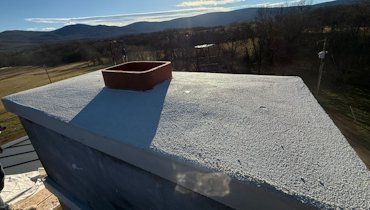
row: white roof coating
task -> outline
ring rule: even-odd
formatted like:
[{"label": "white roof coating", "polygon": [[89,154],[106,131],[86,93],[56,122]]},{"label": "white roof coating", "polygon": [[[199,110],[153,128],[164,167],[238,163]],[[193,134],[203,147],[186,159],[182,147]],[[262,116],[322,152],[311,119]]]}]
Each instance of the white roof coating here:
[{"label": "white roof coating", "polygon": [[310,202],[320,208],[345,208],[370,209],[370,172],[356,154],[299,77],[218,74],[212,73],[173,72],[173,79],[163,83],[148,91],[142,92],[106,89],[100,72],[98,71],[9,96],[3,99],[4,104],[8,110],[51,129],[55,126],[55,120],[65,123],[69,126],[75,126],[83,130],[98,134],[116,141],[122,142],[194,165],[200,166],[224,173],[237,180],[267,183],[278,190],[295,197],[302,202]]}]

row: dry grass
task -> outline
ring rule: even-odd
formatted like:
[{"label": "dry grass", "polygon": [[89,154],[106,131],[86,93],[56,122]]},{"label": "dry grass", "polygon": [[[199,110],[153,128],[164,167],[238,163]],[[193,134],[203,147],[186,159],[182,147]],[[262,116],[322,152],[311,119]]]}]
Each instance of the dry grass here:
[{"label": "dry grass", "polygon": [[370,171],[370,92],[354,88],[347,87],[345,88],[334,90],[325,89],[320,92],[319,102],[323,107],[354,149]]},{"label": "dry grass", "polygon": [[[50,68],[36,67],[30,66],[18,67],[14,67],[4,68],[0,69],[0,98],[15,93],[37,87],[49,84],[50,83],[47,74],[46,75],[46,69],[52,81],[53,82],[65,79],[103,68],[106,66],[89,66],[87,62],[81,62]],[[6,113],[2,103],[0,103],[0,125],[8,128],[0,134],[0,143],[3,144],[10,141],[25,135],[25,132],[18,118],[11,113]]]}]

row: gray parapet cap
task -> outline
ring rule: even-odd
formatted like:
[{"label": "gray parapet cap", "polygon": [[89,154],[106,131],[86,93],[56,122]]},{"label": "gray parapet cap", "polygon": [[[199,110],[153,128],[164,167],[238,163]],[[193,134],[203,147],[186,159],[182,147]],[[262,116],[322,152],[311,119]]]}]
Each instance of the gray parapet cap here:
[{"label": "gray parapet cap", "polygon": [[258,207],[278,209],[299,208],[319,208],[370,209],[370,173],[363,163],[299,77],[243,75],[174,72],[172,81],[164,82],[147,91],[116,90],[105,88],[101,72],[97,71],[88,74],[8,96],[2,99],[6,109],[26,119],[62,134],[81,143],[127,162],[176,183],[180,186],[197,192],[236,209],[244,209],[250,207]]}]

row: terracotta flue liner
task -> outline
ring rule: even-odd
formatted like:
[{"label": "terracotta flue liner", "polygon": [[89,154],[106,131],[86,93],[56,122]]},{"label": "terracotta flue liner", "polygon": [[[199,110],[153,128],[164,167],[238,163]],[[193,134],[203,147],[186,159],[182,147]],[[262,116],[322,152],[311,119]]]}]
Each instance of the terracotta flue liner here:
[{"label": "terracotta flue liner", "polygon": [[167,61],[137,61],[133,62],[129,62],[121,64],[102,70],[102,72],[105,84],[106,87],[116,89],[139,90],[143,91],[151,89],[156,85],[172,78],[172,69],[171,62]]}]

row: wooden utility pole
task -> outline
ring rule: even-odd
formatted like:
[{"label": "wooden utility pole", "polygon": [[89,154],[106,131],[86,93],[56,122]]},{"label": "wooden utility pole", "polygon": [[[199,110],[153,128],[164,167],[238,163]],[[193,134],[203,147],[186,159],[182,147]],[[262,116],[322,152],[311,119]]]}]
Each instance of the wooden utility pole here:
[{"label": "wooden utility pole", "polygon": [[43,65],[43,67],[48,77],[50,83],[52,83],[51,79],[47,70],[47,69],[45,65]]},{"label": "wooden utility pole", "polygon": [[114,40],[110,42],[110,48],[113,64],[116,65],[117,64],[116,61],[115,56],[115,52],[113,44],[113,43],[117,42]]},{"label": "wooden utility pole", "polygon": [[316,90],[316,91],[315,95],[317,99],[318,96],[321,83],[322,75],[324,67],[325,61],[325,55],[327,54],[326,47],[327,42],[327,38],[324,39],[319,42],[323,41],[324,42],[322,51],[317,55],[319,55],[320,63],[318,79]]}]

